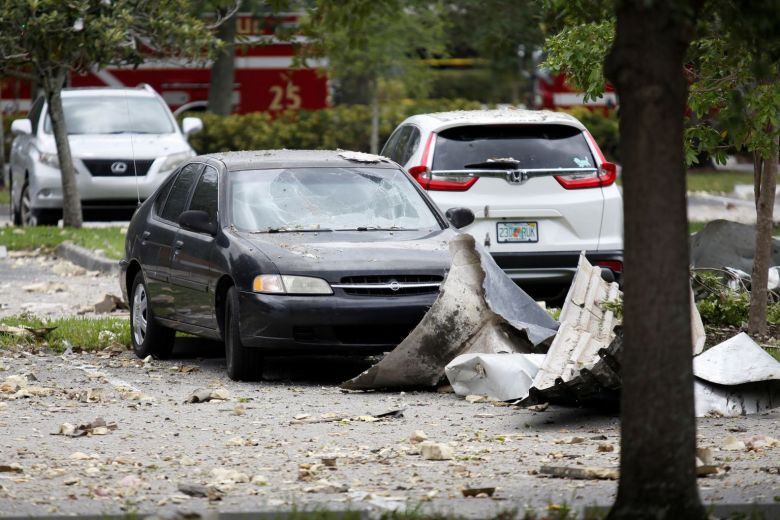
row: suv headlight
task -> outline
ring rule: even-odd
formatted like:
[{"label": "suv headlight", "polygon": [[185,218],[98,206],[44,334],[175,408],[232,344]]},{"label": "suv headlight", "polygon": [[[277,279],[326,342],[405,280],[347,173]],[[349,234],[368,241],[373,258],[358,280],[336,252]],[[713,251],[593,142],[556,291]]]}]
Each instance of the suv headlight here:
[{"label": "suv headlight", "polygon": [[326,295],[334,294],[328,282],[320,278],[300,276],[284,275],[259,275],[254,278],[252,287],[254,292],[276,294],[314,294]]},{"label": "suv headlight", "polygon": [[176,153],[166,156],[160,166],[159,171],[161,173],[170,171],[174,169],[178,166],[183,162],[192,157],[196,154],[190,150],[182,152]]},{"label": "suv headlight", "polygon": [[39,152],[39,160],[42,164],[55,169],[60,169],[60,165],[58,155],[57,153],[53,153]]}]

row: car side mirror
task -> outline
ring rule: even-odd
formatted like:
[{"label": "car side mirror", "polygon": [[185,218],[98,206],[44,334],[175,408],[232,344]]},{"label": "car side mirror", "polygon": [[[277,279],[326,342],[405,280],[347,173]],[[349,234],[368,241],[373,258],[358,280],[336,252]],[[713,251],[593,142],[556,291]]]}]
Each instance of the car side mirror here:
[{"label": "car side mirror", "polygon": [[196,117],[185,117],[182,121],[182,131],[186,137],[201,131],[203,128],[203,123],[201,119]]},{"label": "car side mirror", "polygon": [[444,214],[453,227],[460,229],[469,225],[474,222],[475,216],[471,209],[465,208],[450,208]]},{"label": "car side mirror", "polygon": [[32,129],[31,120],[27,118],[13,120],[11,127],[11,132],[15,135],[32,135]]},{"label": "car side mirror", "polygon": [[197,232],[204,233],[214,236],[217,232],[217,224],[211,221],[209,214],[205,211],[201,210],[187,210],[181,214],[178,221],[180,226],[186,229]]}]

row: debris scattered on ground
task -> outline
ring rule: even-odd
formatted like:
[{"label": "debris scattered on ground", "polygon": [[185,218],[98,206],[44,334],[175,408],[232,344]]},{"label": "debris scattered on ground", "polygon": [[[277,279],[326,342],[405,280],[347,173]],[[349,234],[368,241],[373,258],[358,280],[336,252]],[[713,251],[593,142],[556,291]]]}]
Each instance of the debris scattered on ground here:
[{"label": "debris scattered on ground", "polygon": [[524,352],[531,353],[536,346],[556,334],[557,324],[539,305],[506,276],[487,252],[476,244],[472,235],[462,234],[450,241],[451,268],[441,287],[439,296],[418,325],[398,346],[375,365],[355,378],[342,384],[343,388],[355,390],[413,387],[435,387],[445,375],[444,367],[459,355],[471,352],[498,353]]},{"label": "debris scattered on ground", "polygon": [[93,422],[82,424],[75,426],[69,423],[65,423],[61,424],[58,430],[54,435],[62,435],[72,437],[78,437],[90,435],[105,435],[112,431],[117,429],[117,424],[114,422],[107,422],[102,417],[98,417]]},{"label": "debris scattered on ground", "polygon": [[476,395],[484,395],[495,400],[507,401],[524,397],[527,393],[545,357],[545,354],[489,354],[471,353],[458,356],[445,367],[446,376],[456,394],[461,396]]},{"label": "debris scattered on ground", "polygon": [[437,461],[450,460],[454,458],[454,451],[452,447],[446,444],[429,441],[424,441],[419,444],[420,448],[420,452],[423,459]]},{"label": "debris scattered on ground", "polygon": [[99,314],[110,313],[116,310],[128,310],[127,306],[121,298],[112,294],[106,294],[102,300],[94,305],[94,312]]},{"label": "debris scattered on ground", "polygon": [[67,286],[61,283],[57,282],[38,282],[40,283],[29,284],[21,287],[25,292],[39,293],[52,294],[67,291]]},{"label": "debris scattered on ground", "polygon": [[481,487],[477,488],[465,488],[461,489],[461,492],[464,497],[485,498],[491,497],[494,495],[496,488],[494,487]]},{"label": "debris scattered on ground", "polygon": [[415,430],[411,435],[409,439],[412,444],[417,444],[427,440],[428,438],[424,431],[420,430]]},{"label": "debris scattered on ground", "polygon": [[708,415],[737,416],[754,413],[760,413],[780,405],[780,363],[751,339],[746,333],[740,333],[695,357],[693,362],[695,379],[694,390],[695,395],[696,415],[700,417]]},{"label": "debris scattered on ground", "polygon": [[183,483],[178,485],[178,490],[188,496],[202,498],[206,498],[210,501],[216,501],[221,500],[224,495],[217,487],[211,485],[207,486],[194,484],[187,484]]},{"label": "debris scattered on ground", "polygon": [[58,327],[44,327],[12,326],[0,324],[0,333],[7,334],[19,337],[24,337],[42,339],[46,337],[51,332]]},{"label": "debris scattered on ground", "polygon": [[403,417],[403,409],[395,409],[380,414],[372,415],[362,415],[356,416],[340,414],[330,412],[323,414],[319,417],[312,417],[308,414],[302,414],[296,415],[290,424],[310,424],[319,423],[342,422],[377,422],[390,419]]},{"label": "debris scattered on ground", "polygon": [[559,478],[585,480],[617,480],[619,477],[619,472],[617,468],[611,468],[589,467],[585,466],[579,467],[542,466],[538,473],[541,475]]},{"label": "debris scattered on ground", "polygon": [[54,273],[60,276],[83,276],[88,272],[83,267],[79,266],[67,261],[61,261],[53,265],[51,269]]},{"label": "debris scattered on ground", "polygon": [[230,393],[224,388],[219,388],[214,390],[208,389],[198,389],[192,392],[185,401],[185,403],[200,403],[212,401],[226,401],[230,399]]},{"label": "debris scattered on ground", "polygon": [[17,463],[13,463],[11,464],[0,464],[0,473],[23,473],[23,467]]},{"label": "debris scattered on ground", "polygon": [[728,435],[724,440],[720,448],[727,451],[744,451],[746,448],[746,444],[732,435]]}]

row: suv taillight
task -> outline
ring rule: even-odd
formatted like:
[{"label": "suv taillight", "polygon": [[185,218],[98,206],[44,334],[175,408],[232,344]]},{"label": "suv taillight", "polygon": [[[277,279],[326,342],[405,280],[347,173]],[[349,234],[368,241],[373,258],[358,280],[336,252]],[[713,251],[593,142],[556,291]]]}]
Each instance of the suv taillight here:
[{"label": "suv taillight", "polygon": [[603,161],[598,172],[583,174],[563,175],[555,176],[555,179],[566,189],[577,189],[601,187],[609,186],[615,182],[617,175],[616,164]]},{"label": "suv taillight", "polygon": [[432,174],[428,166],[428,162],[431,146],[436,133],[431,133],[428,138],[421,159],[422,164],[408,168],[410,174],[424,189],[434,191],[465,191],[475,184],[478,179],[477,177],[467,176],[445,175],[447,176]]},{"label": "suv taillight", "polygon": [[566,189],[577,189],[601,187],[605,187],[614,183],[617,177],[617,168],[615,164],[607,161],[604,156],[598,145],[588,131],[584,131],[585,137],[595,151],[601,164],[598,172],[589,174],[579,174],[555,176],[555,179]]}]

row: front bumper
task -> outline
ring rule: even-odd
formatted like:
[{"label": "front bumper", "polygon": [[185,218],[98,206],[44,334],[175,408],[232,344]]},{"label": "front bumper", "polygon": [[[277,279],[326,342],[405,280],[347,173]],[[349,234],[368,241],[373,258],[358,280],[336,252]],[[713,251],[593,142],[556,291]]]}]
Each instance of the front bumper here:
[{"label": "front bumper", "polygon": [[437,297],[438,293],[389,297],[374,296],[352,297],[335,295],[325,296],[293,296],[260,294],[248,292],[239,292],[240,321],[239,325],[242,342],[247,347],[262,348],[267,351],[298,352],[331,354],[342,353],[361,353],[370,354],[389,351],[396,347],[420,321]]}]

